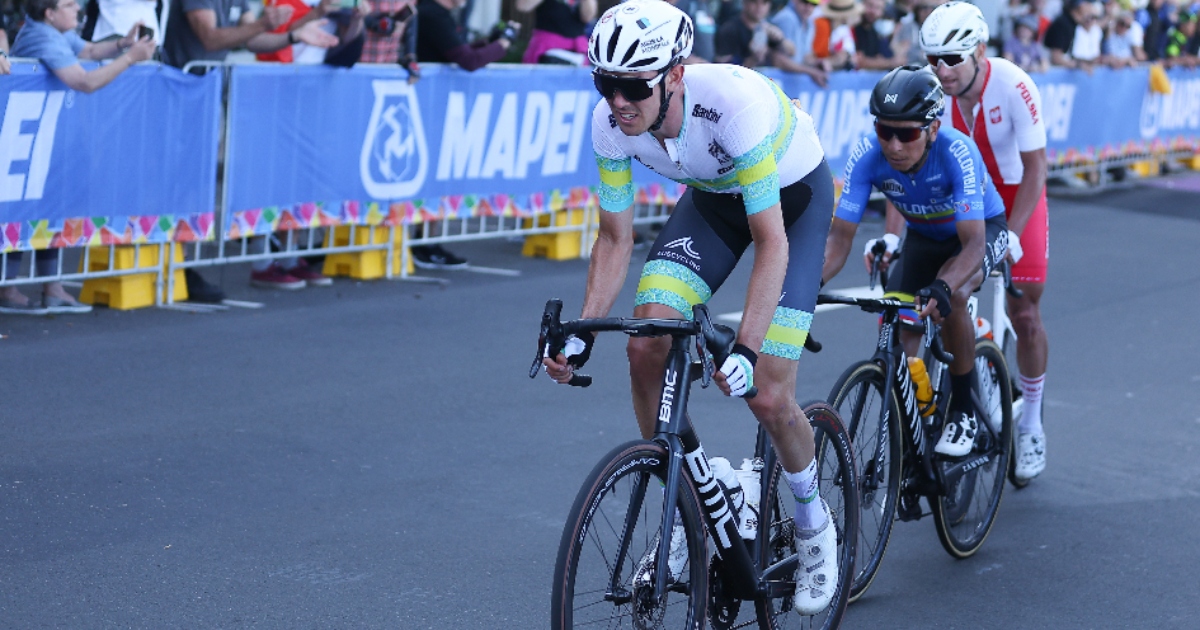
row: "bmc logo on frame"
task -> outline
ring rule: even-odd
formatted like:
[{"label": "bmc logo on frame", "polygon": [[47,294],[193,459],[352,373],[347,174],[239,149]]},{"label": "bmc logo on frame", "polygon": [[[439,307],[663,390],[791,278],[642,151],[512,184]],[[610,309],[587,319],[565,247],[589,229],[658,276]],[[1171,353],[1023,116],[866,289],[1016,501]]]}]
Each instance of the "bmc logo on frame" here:
[{"label": "bmc logo on frame", "polygon": [[[25,92],[15,91],[10,93],[0,125],[0,202],[27,201],[42,199],[50,164],[59,115],[62,108],[66,92],[61,90],[48,92],[36,91]],[[13,172],[13,166],[19,163],[27,163],[23,173]]]}]

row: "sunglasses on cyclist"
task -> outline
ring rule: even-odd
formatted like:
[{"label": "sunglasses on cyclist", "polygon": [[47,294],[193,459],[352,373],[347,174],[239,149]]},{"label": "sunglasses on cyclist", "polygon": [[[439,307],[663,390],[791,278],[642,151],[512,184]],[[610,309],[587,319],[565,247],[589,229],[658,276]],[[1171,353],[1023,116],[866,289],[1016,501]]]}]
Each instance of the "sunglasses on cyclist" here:
[{"label": "sunglasses on cyclist", "polygon": [[889,141],[894,138],[898,139],[901,143],[909,143],[914,141],[921,137],[922,133],[929,128],[929,124],[919,127],[912,128],[908,127],[902,128],[889,126],[876,121],[875,126],[876,133],[881,142]]},{"label": "sunglasses on cyclist", "polygon": [[965,62],[968,56],[961,54],[951,54],[935,55],[931,54],[926,56],[930,65],[936,68],[940,63],[944,63],[948,67],[954,67]]},{"label": "sunglasses on cyclist", "polygon": [[613,99],[617,91],[621,92],[625,99],[631,102],[637,102],[645,100],[653,94],[653,89],[664,77],[666,73],[661,73],[651,80],[629,77],[619,77],[598,72],[593,72],[594,83],[596,88],[605,99]]}]

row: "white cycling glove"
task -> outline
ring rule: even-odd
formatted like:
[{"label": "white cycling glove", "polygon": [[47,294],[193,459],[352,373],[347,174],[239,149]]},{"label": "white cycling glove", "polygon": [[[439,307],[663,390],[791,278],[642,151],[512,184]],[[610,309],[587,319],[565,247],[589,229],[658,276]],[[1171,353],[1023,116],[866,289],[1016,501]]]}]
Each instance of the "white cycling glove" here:
[{"label": "white cycling glove", "polygon": [[886,252],[890,255],[894,255],[899,248],[900,240],[899,236],[889,233],[885,233],[881,239],[872,239],[867,242],[864,251],[864,256],[871,256],[873,253],[873,249],[878,241],[884,241]]},{"label": "white cycling glove", "polygon": [[742,344],[736,344],[719,371],[724,375],[729,388],[731,396],[742,397],[753,387],[753,378],[754,368],[758,355]]},{"label": "white cycling glove", "polygon": [[1019,236],[1011,230],[1008,230],[1007,234],[1008,238],[1008,251],[1012,258],[1014,264],[1022,258],[1023,254],[1023,250],[1021,246]]}]

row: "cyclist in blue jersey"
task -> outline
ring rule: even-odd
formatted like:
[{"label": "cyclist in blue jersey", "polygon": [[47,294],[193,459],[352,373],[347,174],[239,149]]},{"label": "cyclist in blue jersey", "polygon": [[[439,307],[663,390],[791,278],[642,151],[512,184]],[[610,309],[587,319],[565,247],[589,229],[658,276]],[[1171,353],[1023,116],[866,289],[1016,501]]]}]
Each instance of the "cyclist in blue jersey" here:
[{"label": "cyclist in blue jersey", "polygon": [[[842,269],[873,186],[881,191],[903,215],[908,226],[900,268],[889,276],[888,291],[915,295],[923,317],[930,316],[942,325],[943,345],[955,358],[949,367],[953,407],[934,451],[952,458],[970,453],[978,425],[970,402],[974,379],[974,327],[965,308],[969,295],[1007,254],[1007,227],[1003,202],[993,185],[979,151],[970,138],[951,128],[939,129],[944,99],[939,79],[928,67],[904,66],[887,73],[874,88],[869,107],[875,118],[875,133],[867,135],[855,146],[845,167],[842,192],[827,242],[823,280],[828,281]],[[899,248],[897,237],[886,234],[884,265]],[[907,354],[915,357],[918,334],[906,333],[904,341]],[[870,271],[874,240],[868,243],[865,258]]]},{"label": "cyclist in blue jersey", "polygon": [[[799,613],[812,616],[828,606],[838,586],[837,537],[829,509],[819,495],[813,431],[795,398],[798,360],[812,320],[822,264],[823,249],[833,210],[833,180],[812,121],[772,81],[748,68],[721,64],[681,65],[692,49],[692,22],[684,13],[662,0],[633,0],[612,7],[599,19],[588,43],[594,82],[602,96],[593,113],[592,140],[601,177],[599,233],[592,251],[582,318],[605,317],[618,297],[631,260],[634,193],[631,165],[634,159],[660,174],[688,186],[651,249],[638,286],[634,317],[691,318],[693,306],[709,301],[753,242],[755,253],[736,344],[714,379],[726,395],[743,396],[755,385],[759,395],[746,400],[751,411],[770,436],[795,499],[795,541],[799,557],[794,606]],[[634,337],[627,345],[635,414],[644,439],[654,435],[670,338]],[[590,355],[594,337],[568,339],[565,351],[545,360],[547,374],[565,384]],[[672,534],[669,563],[675,580],[687,556],[681,525]]]}]

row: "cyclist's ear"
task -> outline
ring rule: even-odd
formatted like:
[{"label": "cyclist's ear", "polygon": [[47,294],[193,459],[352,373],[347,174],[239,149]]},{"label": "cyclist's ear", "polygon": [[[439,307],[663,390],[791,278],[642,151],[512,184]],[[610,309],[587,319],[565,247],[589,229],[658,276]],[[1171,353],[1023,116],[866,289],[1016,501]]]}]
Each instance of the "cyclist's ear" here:
[{"label": "cyclist's ear", "polygon": [[937,118],[930,124],[929,131],[929,143],[935,142],[937,138],[938,130],[940,129],[941,119]]}]

